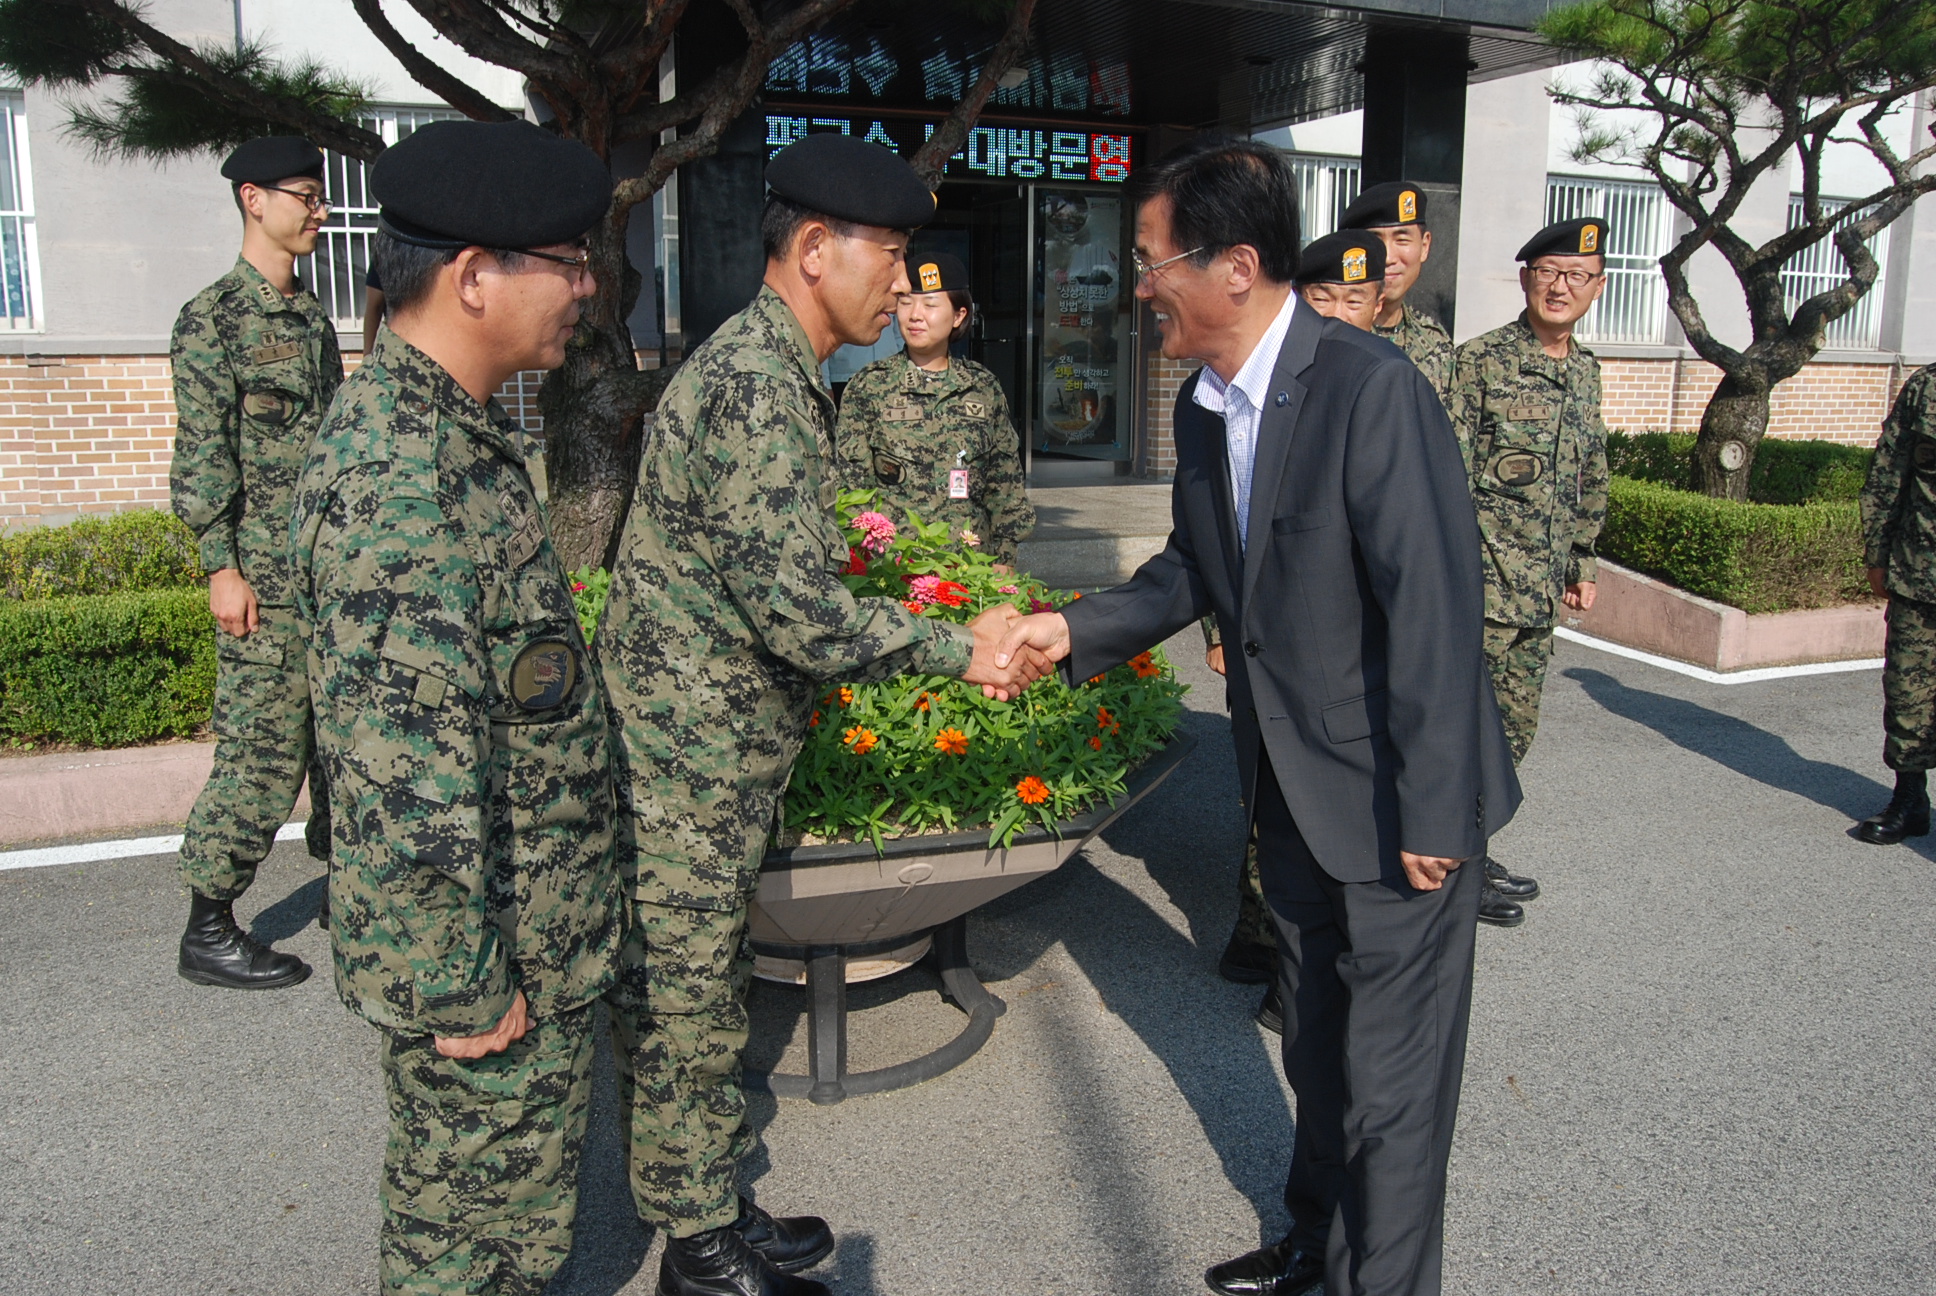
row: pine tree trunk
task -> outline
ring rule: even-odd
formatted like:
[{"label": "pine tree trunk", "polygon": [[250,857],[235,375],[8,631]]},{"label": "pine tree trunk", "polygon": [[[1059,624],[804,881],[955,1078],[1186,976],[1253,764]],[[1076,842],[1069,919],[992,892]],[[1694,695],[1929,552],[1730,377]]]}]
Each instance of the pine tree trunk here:
[{"label": "pine tree trunk", "polygon": [[1705,408],[1692,459],[1692,478],[1695,489],[1713,497],[1747,501],[1748,483],[1756,450],[1768,427],[1770,387],[1758,373],[1725,375]]}]

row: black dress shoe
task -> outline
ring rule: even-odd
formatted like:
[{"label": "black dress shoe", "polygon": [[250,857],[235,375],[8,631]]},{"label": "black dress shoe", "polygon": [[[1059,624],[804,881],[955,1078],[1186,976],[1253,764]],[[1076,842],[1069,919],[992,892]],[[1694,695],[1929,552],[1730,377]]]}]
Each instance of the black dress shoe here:
[{"label": "black dress shoe", "polygon": [[832,1296],[830,1289],[817,1281],[792,1276],[779,1271],[749,1244],[736,1226],[727,1226],[685,1238],[668,1238],[657,1284],[657,1296]]},{"label": "black dress shoe", "polygon": [[232,901],[216,901],[191,890],[191,914],[180,944],[177,970],[182,977],[197,984],[236,989],[276,989],[299,984],[310,976],[312,968],[294,955],[274,951],[239,928],[232,914]]},{"label": "black dress shoe", "polygon": [[1218,972],[1225,980],[1239,984],[1266,984],[1275,978],[1277,966],[1277,954],[1273,947],[1242,940],[1234,931],[1219,961]]},{"label": "black dress shoe", "polygon": [[1927,836],[1931,829],[1931,808],[1926,787],[1906,786],[1900,779],[1889,805],[1881,812],[1863,821],[1857,829],[1857,837],[1864,842],[1881,845],[1897,844],[1907,837]]},{"label": "black dress shoe", "polygon": [[1523,906],[1506,898],[1493,884],[1489,877],[1483,880],[1478,916],[1480,921],[1503,927],[1512,927],[1522,924],[1525,916]]},{"label": "black dress shoe", "polygon": [[1483,871],[1495,890],[1508,899],[1523,902],[1537,898],[1540,894],[1540,887],[1536,880],[1512,874],[1488,854],[1483,858]]},{"label": "black dress shoe", "polygon": [[740,1217],[733,1226],[754,1250],[758,1252],[776,1269],[789,1275],[812,1267],[826,1257],[834,1248],[834,1237],[826,1220],[811,1216],[775,1218],[742,1195],[740,1199]]},{"label": "black dress shoe", "polygon": [[1205,1281],[1212,1290],[1230,1296],[1303,1296],[1324,1279],[1324,1257],[1321,1252],[1300,1248],[1287,1237],[1276,1244],[1249,1253],[1211,1268],[1205,1272]]},{"label": "black dress shoe", "polygon": [[1256,1022],[1266,1030],[1279,1035],[1283,1033],[1283,1013],[1280,993],[1277,985],[1273,984],[1266,992],[1255,1015]]}]

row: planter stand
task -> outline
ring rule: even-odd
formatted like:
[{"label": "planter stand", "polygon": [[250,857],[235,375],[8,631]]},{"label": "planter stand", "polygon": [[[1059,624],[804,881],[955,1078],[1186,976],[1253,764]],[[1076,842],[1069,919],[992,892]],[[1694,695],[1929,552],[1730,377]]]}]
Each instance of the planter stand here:
[{"label": "planter stand", "polygon": [[[974,909],[1053,870],[1169,775],[1196,745],[1193,736],[1180,732],[1132,773],[1116,801],[1060,823],[1054,835],[1038,827],[1019,834],[1008,847],[990,847],[986,830],[888,840],[881,851],[869,843],[793,847],[767,852],[748,921],[755,954],[804,962],[808,999],[810,1075],[746,1073],[745,1080],[783,1097],[803,1097],[824,1106],[851,1095],[900,1089],[943,1074],[970,1058],[987,1040],[1006,1005],[987,990],[968,963],[965,916]],[[969,1018],[955,1040],[918,1058],[870,1072],[847,1072],[847,962],[902,949],[926,935],[933,938],[929,955],[949,997]]]},{"label": "planter stand", "polygon": [[778,1097],[806,1098],[818,1105],[832,1105],[851,1095],[902,1089],[946,1073],[971,1057],[990,1039],[996,1019],[1006,1011],[1006,1003],[989,993],[968,962],[966,947],[966,915],[960,915],[932,930],[931,959],[944,984],[944,993],[969,1017],[966,1025],[952,1041],[915,1059],[872,1071],[851,1073],[847,1069],[846,964],[849,958],[866,957],[906,944],[907,936],[855,945],[795,946],[755,942],[755,952],[805,962],[809,1005],[809,1054],[811,1075],[781,1073],[747,1074],[748,1083],[761,1083]]}]

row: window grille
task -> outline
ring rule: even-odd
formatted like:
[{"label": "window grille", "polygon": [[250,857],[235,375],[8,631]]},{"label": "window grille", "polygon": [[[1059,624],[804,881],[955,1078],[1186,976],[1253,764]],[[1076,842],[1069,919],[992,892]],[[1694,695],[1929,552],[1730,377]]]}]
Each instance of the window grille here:
[{"label": "window grille", "polygon": [[37,241],[28,148],[24,95],[17,91],[0,92],[0,305],[5,309],[0,328],[19,331],[39,329],[42,318],[38,272]]},{"label": "window grille", "polygon": [[1324,155],[1291,153],[1289,157],[1298,180],[1302,236],[1307,243],[1336,230],[1346,208],[1359,195],[1361,180],[1361,163],[1357,158]]},{"label": "window grille", "polygon": [[[1791,317],[1804,301],[1845,281],[1850,273],[1831,233],[1795,255],[1780,272],[1787,310]],[[1847,314],[1827,325],[1823,346],[1829,349],[1875,349],[1879,344],[1883,289],[1882,274]],[[1887,269],[1890,227],[1885,225],[1865,243],[1879,264]],[[1807,223],[1801,195],[1790,195],[1787,228],[1791,230]],[[1837,230],[1855,221],[1872,209],[1866,208],[1845,213],[1836,223]],[[1849,199],[1823,197],[1822,204],[1829,211],[1848,205]]]},{"label": "window grille", "polygon": [[1581,342],[1659,343],[1664,340],[1667,316],[1665,283],[1658,262],[1669,248],[1672,234],[1671,208],[1656,184],[1549,175],[1547,182],[1546,223],[1596,215],[1608,222],[1605,254],[1607,281],[1604,293],[1575,328]]},{"label": "window grille", "polygon": [[[370,249],[377,218],[377,205],[368,192],[368,164],[328,150],[325,155],[325,189],[332,206],[313,253],[298,260],[297,271],[304,284],[317,294],[330,318],[344,326],[359,326],[363,316],[365,278],[370,266]],[[394,144],[433,120],[461,119],[463,114],[447,109],[421,108],[380,108],[359,123],[382,137],[386,145]]]}]

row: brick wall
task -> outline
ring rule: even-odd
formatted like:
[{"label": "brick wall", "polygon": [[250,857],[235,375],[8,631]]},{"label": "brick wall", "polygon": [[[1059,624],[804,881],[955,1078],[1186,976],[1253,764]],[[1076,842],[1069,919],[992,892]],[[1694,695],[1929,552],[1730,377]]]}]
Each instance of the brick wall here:
[{"label": "brick wall", "polygon": [[[1868,446],[1876,442],[1881,422],[1908,372],[1902,366],[1890,364],[1816,363],[1775,387],[1771,398],[1769,436],[1788,439],[1816,439]],[[1720,370],[1696,358],[1642,359],[1602,358],[1603,418],[1609,428],[1631,431],[1662,430],[1697,432],[1705,405],[1720,381]]]},{"label": "brick wall", "polygon": [[1185,362],[1169,360],[1153,349],[1149,355],[1146,374],[1144,408],[1144,449],[1139,469],[1143,477],[1166,479],[1173,477],[1177,468],[1173,430],[1174,405],[1182,384],[1198,366],[1195,361]]}]

